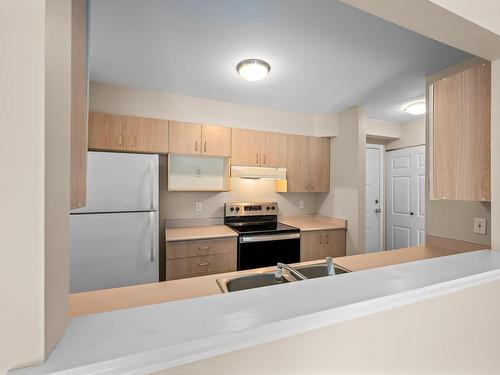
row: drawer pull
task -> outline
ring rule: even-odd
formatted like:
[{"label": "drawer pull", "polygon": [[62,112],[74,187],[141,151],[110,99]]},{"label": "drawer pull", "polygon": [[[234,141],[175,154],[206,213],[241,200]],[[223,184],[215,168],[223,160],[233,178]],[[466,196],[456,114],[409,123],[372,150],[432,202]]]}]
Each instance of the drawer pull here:
[{"label": "drawer pull", "polygon": [[197,248],[199,249],[197,250],[208,250],[209,248],[209,246],[202,246]]},{"label": "drawer pull", "polygon": [[208,266],[209,264],[209,262],[201,262],[203,263],[198,263],[198,266]]}]

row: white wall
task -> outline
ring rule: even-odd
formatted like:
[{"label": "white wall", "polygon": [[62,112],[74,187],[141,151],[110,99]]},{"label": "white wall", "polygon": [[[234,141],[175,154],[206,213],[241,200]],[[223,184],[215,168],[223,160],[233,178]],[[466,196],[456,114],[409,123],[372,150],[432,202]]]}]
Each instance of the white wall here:
[{"label": "white wall", "polygon": [[496,297],[500,292],[500,282],[496,281],[447,295],[385,311],[291,337],[187,364],[168,370],[160,371],[155,375],[213,375],[218,374],[259,375],[270,375],[278,373],[293,375],[335,375],[430,374],[439,375],[466,374],[500,374],[500,359],[498,355],[498,339],[500,332],[500,302]]},{"label": "white wall", "polygon": [[40,363],[63,333],[67,322],[69,207],[69,148],[70,110],[69,106],[70,88],[70,2],[63,0],[5,0],[0,3],[0,43],[2,50],[0,61],[0,102],[3,108],[0,112],[3,140],[0,150],[0,168],[2,172],[0,187],[0,255],[0,374],[4,374],[10,368]]},{"label": "white wall", "polygon": [[401,124],[401,134],[400,138],[386,143],[386,149],[389,150],[408,147],[426,144],[425,127],[425,116],[420,116],[414,120]]},{"label": "white wall", "polygon": [[380,120],[372,119],[367,119],[366,134],[367,138],[392,139],[397,139],[402,137],[402,125],[398,123],[394,123]]},{"label": "white wall", "polygon": [[331,140],[331,178],[330,193],[320,197],[320,203],[319,214],[347,219],[348,225],[346,250],[348,255],[363,252],[365,247],[365,156],[366,134],[366,113],[361,107],[354,107],[338,114],[338,136]]},{"label": "white wall", "polygon": [[199,98],[131,88],[112,85],[96,82],[90,82],[90,110],[96,111],[182,121],[219,124],[223,126],[306,135],[332,136],[336,135],[336,115],[316,115],[294,112],[290,112]]},{"label": "white wall", "polygon": [[490,227],[492,248],[496,249],[500,249],[500,60],[492,61],[492,86],[491,109],[492,113],[491,134],[491,194],[492,198],[491,207],[491,223]]}]

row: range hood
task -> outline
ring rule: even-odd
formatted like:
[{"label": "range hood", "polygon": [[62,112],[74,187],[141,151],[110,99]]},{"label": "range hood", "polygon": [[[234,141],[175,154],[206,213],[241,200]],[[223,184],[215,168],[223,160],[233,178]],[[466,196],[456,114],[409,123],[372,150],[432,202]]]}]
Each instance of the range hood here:
[{"label": "range hood", "polygon": [[240,166],[231,166],[231,178],[250,179],[255,179],[270,180],[277,181],[286,180],[286,176],[287,168],[254,167]]}]

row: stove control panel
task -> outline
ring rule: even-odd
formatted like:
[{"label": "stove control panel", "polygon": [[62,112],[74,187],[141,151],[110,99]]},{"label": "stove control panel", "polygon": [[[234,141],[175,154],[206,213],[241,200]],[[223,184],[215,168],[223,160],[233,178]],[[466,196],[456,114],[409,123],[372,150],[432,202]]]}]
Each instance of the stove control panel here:
[{"label": "stove control panel", "polygon": [[269,215],[278,215],[278,206],[276,202],[264,202],[260,203],[225,203],[225,216],[246,216]]}]

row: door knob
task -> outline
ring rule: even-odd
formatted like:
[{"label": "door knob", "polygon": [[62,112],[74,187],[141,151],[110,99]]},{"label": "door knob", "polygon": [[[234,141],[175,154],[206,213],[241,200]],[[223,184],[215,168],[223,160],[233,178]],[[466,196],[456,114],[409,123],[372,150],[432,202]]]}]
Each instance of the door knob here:
[{"label": "door knob", "polygon": [[380,208],[376,208],[375,211],[375,213],[381,213],[382,210]]}]

